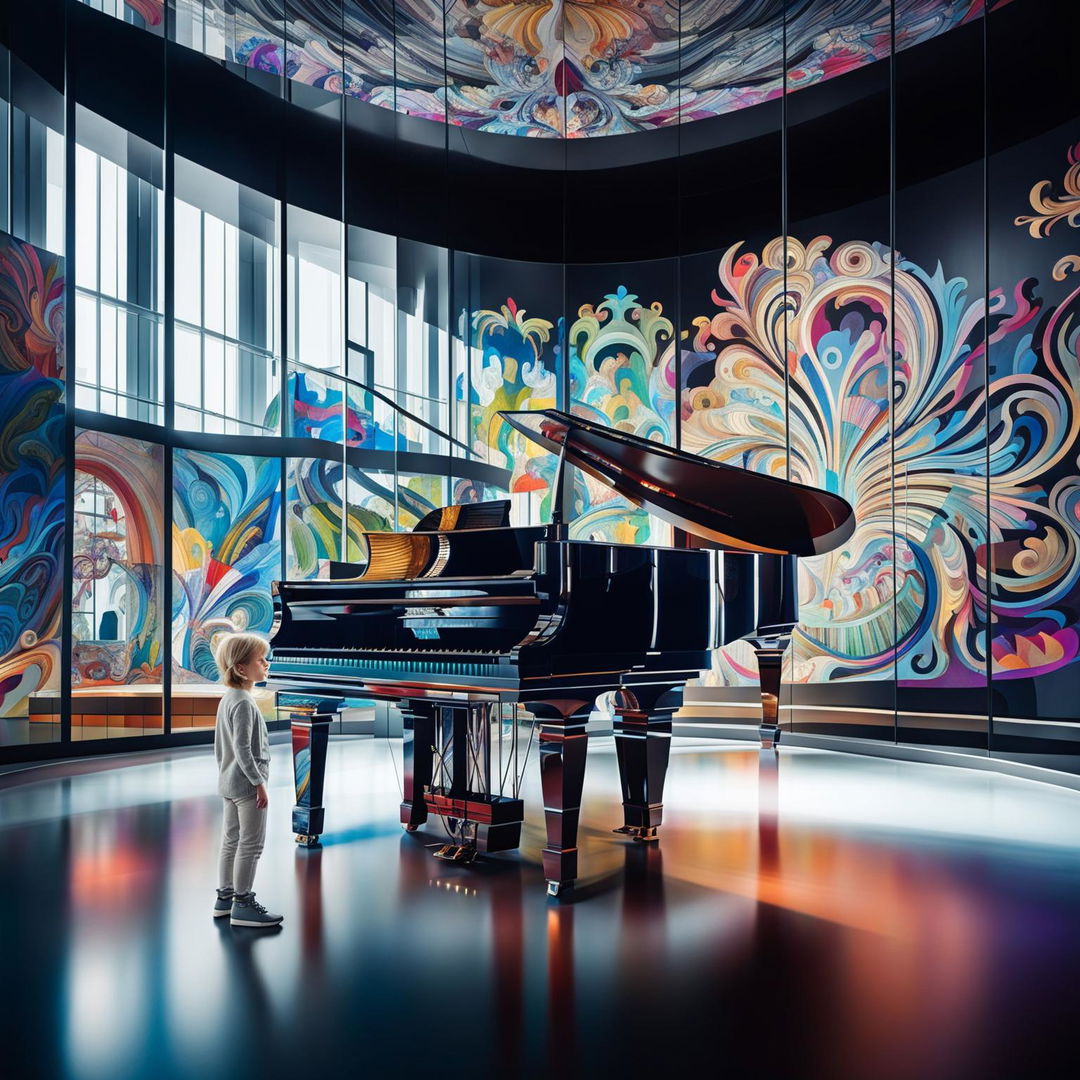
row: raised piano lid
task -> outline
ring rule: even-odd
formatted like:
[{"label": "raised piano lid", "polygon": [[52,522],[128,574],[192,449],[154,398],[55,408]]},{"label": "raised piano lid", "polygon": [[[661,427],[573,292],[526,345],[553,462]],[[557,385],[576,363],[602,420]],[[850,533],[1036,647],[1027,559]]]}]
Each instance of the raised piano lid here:
[{"label": "raised piano lid", "polygon": [[557,455],[565,452],[565,460],[608,485],[635,504],[694,536],[699,546],[714,546],[725,549],[807,556],[822,554],[842,544],[855,530],[853,507],[840,496],[815,488],[719,463],[576,417],[557,409],[532,412],[504,411],[499,415],[530,439]]}]

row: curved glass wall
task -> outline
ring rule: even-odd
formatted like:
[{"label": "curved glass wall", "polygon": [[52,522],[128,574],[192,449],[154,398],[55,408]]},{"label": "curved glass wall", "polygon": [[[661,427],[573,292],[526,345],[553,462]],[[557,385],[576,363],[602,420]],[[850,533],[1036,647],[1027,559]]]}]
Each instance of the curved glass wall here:
[{"label": "curved glass wall", "polygon": [[[731,109],[755,123],[731,159],[750,169],[753,199],[737,169],[705,167],[687,126],[692,76],[708,59],[682,25],[671,115],[628,113],[613,81],[611,122],[681,128],[671,158],[604,197],[583,173],[554,173],[544,197],[561,205],[560,261],[531,262],[451,247],[437,223],[468,217],[478,235],[529,230],[509,186],[466,200],[455,173],[384,175],[351,144],[350,106],[450,119],[437,138],[491,118],[463,119],[464,102],[486,100],[447,55],[440,89],[422,78],[425,28],[405,17],[385,48],[354,56],[348,36],[322,36],[302,5],[229,5],[105,5],[107,10],[226,63],[193,62],[282,105],[282,140],[258,177],[239,151],[234,165],[160,123],[129,130],[101,101],[68,100],[14,54],[4,53],[3,288],[11,325],[4,343],[5,519],[0,670],[6,743],[169,734],[210,724],[213,636],[229,628],[269,629],[269,581],[325,574],[329,561],[362,559],[364,530],[409,528],[438,504],[510,496],[515,524],[547,521],[554,462],[499,421],[500,409],[559,407],[698,454],[840,492],[855,505],[859,528],[844,549],[801,565],[801,625],[786,674],[784,718],[796,731],[894,740],[1080,769],[1080,726],[1069,690],[1080,654],[1080,472],[1076,185],[1080,119],[1049,98],[1038,124],[1015,104],[1026,72],[1054,78],[1038,34],[1040,4],[953,5],[898,2],[846,5],[872,29],[823,43],[809,33],[837,13],[837,4],[754,5],[779,33],[779,49]],[[578,476],[570,531],[575,539],[628,543],[678,543],[668,527]],[[730,644],[689,695],[687,713],[744,720],[755,708],[756,666],[746,644]],[[540,134],[563,134],[598,100],[571,79],[588,51],[576,29],[566,38],[556,116]],[[583,237],[646,237],[666,232],[665,257],[620,261],[574,259]],[[407,202],[423,191],[415,213],[434,223],[425,241],[371,227],[381,206]],[[829,122],[829,95],[843,91],[844,123]],[[256,74],[291,78],[287,101]],[[928,125],[939,100],[949,100],[952,120]],[[570,29],[580,5],[552,5]],[[41,423],[19,426],[31,400]]]}]

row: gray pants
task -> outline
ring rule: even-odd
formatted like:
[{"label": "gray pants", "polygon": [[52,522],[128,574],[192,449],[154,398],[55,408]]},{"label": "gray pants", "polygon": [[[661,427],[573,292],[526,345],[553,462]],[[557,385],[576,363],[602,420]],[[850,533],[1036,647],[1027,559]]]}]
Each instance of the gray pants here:
[{"label": "gray pants", "polygon": [[236,893],[246,893],[251,891],[258,861],[263,849],[267,814],[266,809],[257,808],[256,799],[254,795],[241,799],[224,798],[224,819],[219,869],[219,887],[223,889],[234,888]]}]

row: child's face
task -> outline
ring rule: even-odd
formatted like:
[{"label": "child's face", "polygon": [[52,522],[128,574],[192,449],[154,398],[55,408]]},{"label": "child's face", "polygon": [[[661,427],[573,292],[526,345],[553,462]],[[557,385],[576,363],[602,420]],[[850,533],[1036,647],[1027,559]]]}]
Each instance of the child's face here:
[{"label": "child's face", "polygon": [[237,670],[244,680],[256,683],[265,681],[269,671],[269,656],[268,651],[264,649],[256,656],[249,657],[242,665],[237,665]]}]

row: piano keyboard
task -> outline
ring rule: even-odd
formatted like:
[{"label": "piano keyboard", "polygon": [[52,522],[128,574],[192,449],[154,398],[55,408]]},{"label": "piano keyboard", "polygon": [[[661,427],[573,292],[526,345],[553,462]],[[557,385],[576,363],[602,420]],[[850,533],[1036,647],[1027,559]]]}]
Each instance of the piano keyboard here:
[{"label": "piano keyboard", "polygon": [[[384,650],[396,659],[370,658],[366,655],[355,657],[327,657],[325,653],[314,657],[293,656],[275,657],[271,680],[293,676],[318,678],[355,679],[381,676],[390,679],[401,679],[404,673],[474,677],[500,677],[504,679],[514,671],[513,667],[503,663],[468,661],[432,660],[433,651],[411,653]],[[376,650],[363,650],[364,654]]]}]

